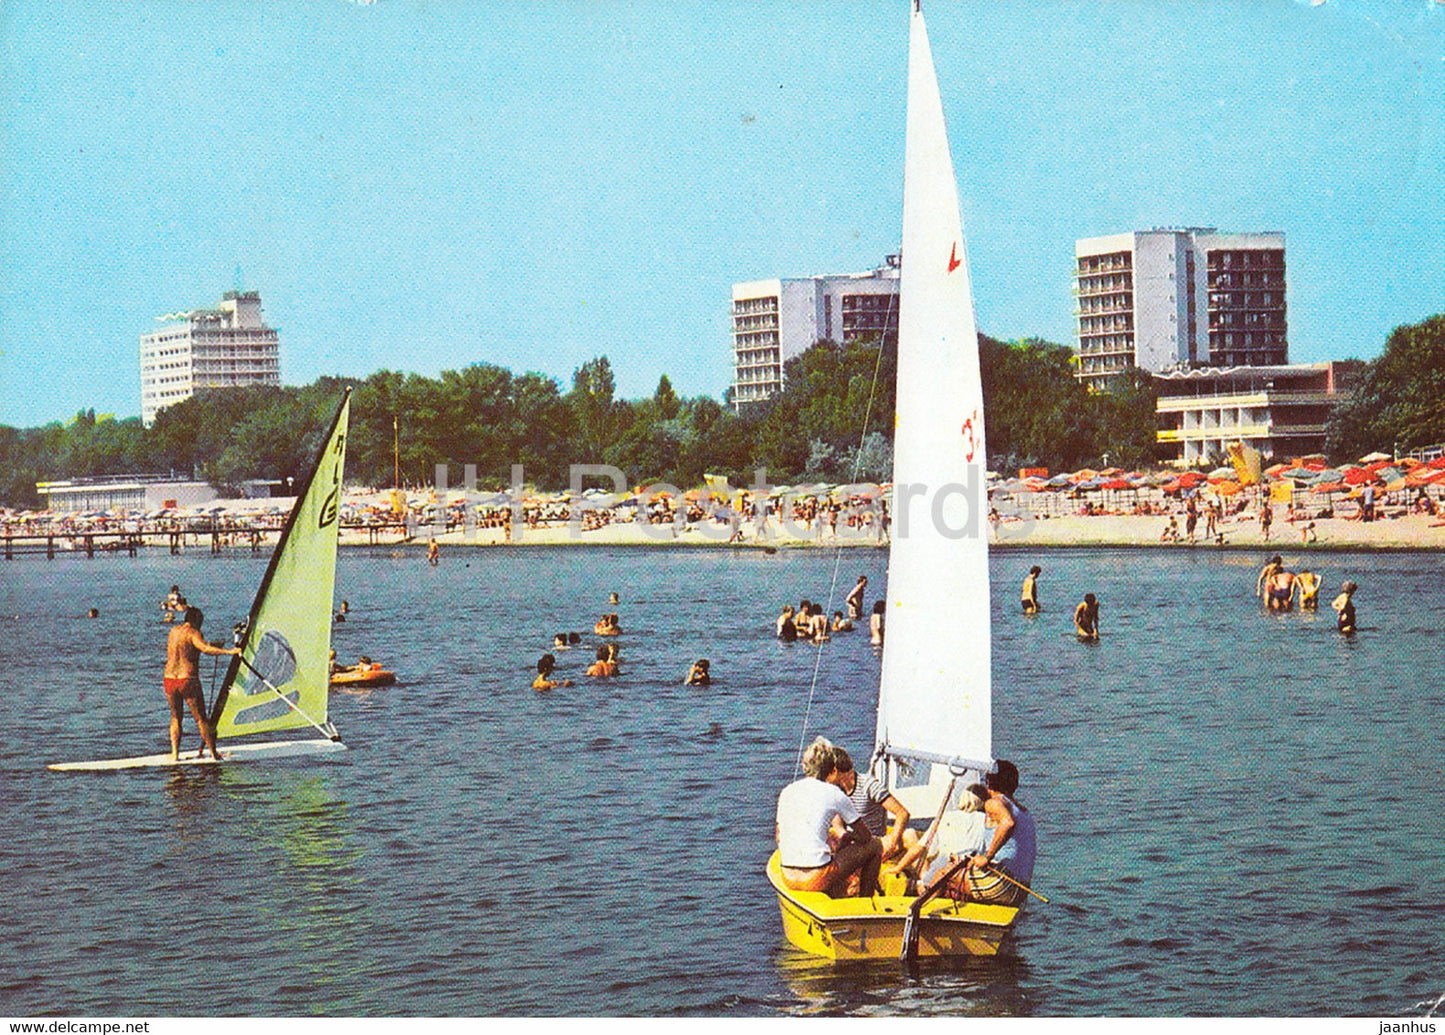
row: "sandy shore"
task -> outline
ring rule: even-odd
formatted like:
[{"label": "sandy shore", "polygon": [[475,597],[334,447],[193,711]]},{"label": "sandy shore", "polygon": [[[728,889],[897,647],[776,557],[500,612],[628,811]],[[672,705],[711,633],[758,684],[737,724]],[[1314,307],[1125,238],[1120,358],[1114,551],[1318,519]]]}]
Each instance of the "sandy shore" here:
[{"label": "sandy shore", "polygon": [[[1029,521],[1003,521],[990,534],[991,543],[1002,550],[1047,547],[1151,547],[1163,549],[1235,549],[1292,551],[1445,549],[1445,520],[1427,515],[1407,515],[1368,523],[1340,518],[1315,520],[1314,541],[1304,543],[1300,528],[1278,521],[1265,541],[1257,520],[1223,523],[1224,543],[1160,543],[1167,516],[1053,516]],[[750,525],[744,524],[742,542],[728,544],[728,529],[715,525],[710,532],[695,528],[674,535],[665,527],[620,523],[578,534],[566,525],[550,525],[524,531],[515,546],[658,546],[760,549],[834,548],[880,548],[877,538],[836,537],[826,533],[820,538],[789,535],[771,526],[769,537],[759,538]],[[423,524],[409,543],[422,546],[434,537],[441,547],[507,546],[503,529],[490,528],[437,534]],[[363,532],[343,535],[343,545],[368,545],[369,539]],[[403,541],[396,533],[387,532],[374,545],[391,546]]]}]

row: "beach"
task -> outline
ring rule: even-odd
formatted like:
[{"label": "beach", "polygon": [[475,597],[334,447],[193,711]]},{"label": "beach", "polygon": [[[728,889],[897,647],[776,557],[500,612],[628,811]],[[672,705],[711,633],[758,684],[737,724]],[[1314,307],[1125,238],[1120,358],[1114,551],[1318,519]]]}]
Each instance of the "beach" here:
[{"label": "beach", "polygon": [[[1266,540],[1256,518],[1222,522],[1223,544],[1203,541],[1160,542],[1169,516],[1107,514],[1054,516],[1000,521],[989,533],[992,546],[1009,550],[1048,547],[1153,547],[1165,550],[1207,551],[1237,549],[1284,552],[1445,549],[1445,520],[1428,514],[1406,514],[1365,522],[1351,518],[1314,518],[1313,541],[1305,542],[1299,525],[1276,521]],[[617,522],[581,532],[564,522],[527,527],[511,546],[658,546],[754,549],[797,549],[846,547],[879,548],[887,544],[874,535],[797,534],[803,530],[782,531],[772,522],[764,538],[748,522],[742,526],[742,539],[730,544],[727,526],[715,525],[706,532],[694,524],[674,535],[667,526],[645,526],[632,522]],[[345,532],[342,545],[383,545],[389,542],[426,542],[433,538],[442,546],[509,546],[504,528],[454,529],[437,534],[430,525],[417,525],[410,541],[399,531],[386,532],[375,542],[363,531]]]}]

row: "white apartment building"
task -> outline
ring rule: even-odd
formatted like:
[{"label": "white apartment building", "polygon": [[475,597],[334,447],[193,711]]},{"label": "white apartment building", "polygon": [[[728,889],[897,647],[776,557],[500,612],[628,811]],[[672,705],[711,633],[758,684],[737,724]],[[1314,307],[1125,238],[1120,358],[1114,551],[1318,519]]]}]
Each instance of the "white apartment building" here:
[{"label": "white apartment building", "polygon": [[198,390],[258,384],[280,385],[278,332],[263,323],[258,292],[226,292],[217,308],[174,313],[158,318],[162,326],[140,338],[142,425],[150,428],[158,411],[194,395]]},{"label": "white apartment building", "polygon": [[1213,228],[1182,228],[1132,232],[1075,241],[1075,292],[1077,299],[1079,377],[1092,387],[1107,388],[1109,379],[1131,365],[1151,372],[1196,367],[1280,366],[1288,363],[1286,307],[1285,246],[1283,233],[1220,233]]},{"label": "white apartment building", "polygon": [[846,343],[877,333],[896,340],[898,315],[899,256],[889,256],[885,265],[868,272],[754,281],[732,285],[732,343],[735,372],[731,399],[736,410],[768,398],[782,388],[784,363],[824,338]]}]

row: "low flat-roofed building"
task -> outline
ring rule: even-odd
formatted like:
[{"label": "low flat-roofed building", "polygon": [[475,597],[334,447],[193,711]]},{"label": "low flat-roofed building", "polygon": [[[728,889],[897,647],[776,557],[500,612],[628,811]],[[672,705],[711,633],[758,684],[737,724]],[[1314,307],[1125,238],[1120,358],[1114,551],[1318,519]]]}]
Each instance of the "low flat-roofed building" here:
[{"label": "low flat-roofed building", "polygon": [[1214,461],[1224,462],[1229,445],[1241,442],[1278,459],[1322,453],[1326,423],[1333,409],[1349,397],[1342,387],[1343,378],[1361,365],[1358,361],[1332,361],[1310,364],[1183,369],[1153,374],[1160,394],[1155,408],[1159,418],[1158,442],[1174,448],[1173,464],[1187,467]]},{"label": "low flat-roofed building", "polygon": [[118,475],[80,478],[35,483],[37,490],[49,510],[64,513],[121,510],[133,512],[146,512],[172,507],[188,507],[217,500],[218,492],[205,481],[179,480],[167,475]]}]

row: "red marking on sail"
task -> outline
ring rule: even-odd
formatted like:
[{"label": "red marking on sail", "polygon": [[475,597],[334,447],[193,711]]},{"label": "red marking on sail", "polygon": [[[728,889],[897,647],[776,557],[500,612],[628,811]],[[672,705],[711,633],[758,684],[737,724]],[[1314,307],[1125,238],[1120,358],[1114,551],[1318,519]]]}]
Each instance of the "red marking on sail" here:
[{"label": "red marking on sail", "polygon": [[957,249],[956,241],[952,247],[948,268],[948,272],[951,273],[961,265],[961,261],[957,257],[956,253]]}]

